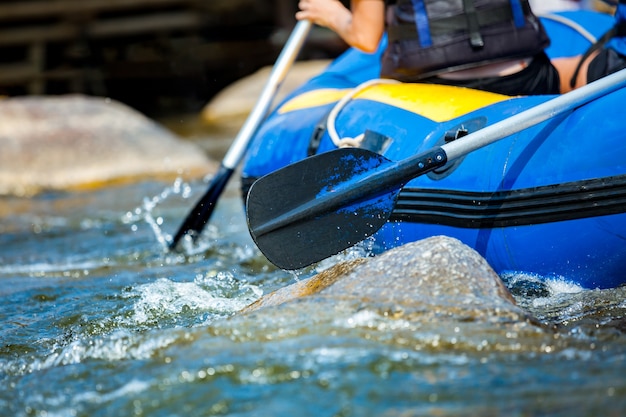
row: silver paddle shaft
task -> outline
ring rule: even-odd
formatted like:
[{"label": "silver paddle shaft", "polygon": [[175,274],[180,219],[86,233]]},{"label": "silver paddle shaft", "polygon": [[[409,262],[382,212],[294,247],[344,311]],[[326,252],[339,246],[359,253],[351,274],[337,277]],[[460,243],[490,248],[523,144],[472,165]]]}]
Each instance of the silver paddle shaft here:
[{"label": "silver paddle shaft", "polygon": [[473,151],[547,120],[573,110],[582,105],[622,88],[626,85],[626,68],[568,93],[562,95],[489,126],[456,140],[441,146],[449,161],[468,154]]},{"label": "silver paddle shaft", "polygon": [[249,143],[268,113],[276,93],[286,76],[297,56],[311,28],[312,24],[309,20],[304,20],[297,23],[279,56],[273,68],[259,99],[247,118],[222,161],[222,165],[229,169],[235,169],[242,159],[247,150]]}]

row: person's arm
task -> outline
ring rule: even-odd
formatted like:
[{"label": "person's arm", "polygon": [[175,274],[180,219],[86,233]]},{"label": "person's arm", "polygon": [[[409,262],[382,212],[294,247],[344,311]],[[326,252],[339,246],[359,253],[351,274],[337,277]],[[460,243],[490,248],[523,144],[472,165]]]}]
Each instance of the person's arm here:
[{"label": "person's arm", "polygon": [[318,25],[327,27],[335,32],[348,44],[365,52],[374,52],[377,48],[384,31],[384,22],[385,4],[383,0],[351,0],[351,6],[348,10],[339,0],[300,0],[299,5],[300,11],[296,13],[296,20],[309,20]]}]

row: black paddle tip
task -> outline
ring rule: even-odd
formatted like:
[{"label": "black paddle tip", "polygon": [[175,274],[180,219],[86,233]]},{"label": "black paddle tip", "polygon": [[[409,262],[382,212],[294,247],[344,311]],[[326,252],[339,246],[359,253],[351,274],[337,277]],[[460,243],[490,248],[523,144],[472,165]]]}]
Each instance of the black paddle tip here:
[{"label": "black paddle tip", "polygon": [[214,210],[218,200],[221,195],[234,171],[235,170],[221,165],[218,171],[213,177],[205,193],[190,212],[177,232],[169,245],[169,249],[173,251],[177,248],[180,241],[184,236],[189,235],[195,241],[209,221]]}]

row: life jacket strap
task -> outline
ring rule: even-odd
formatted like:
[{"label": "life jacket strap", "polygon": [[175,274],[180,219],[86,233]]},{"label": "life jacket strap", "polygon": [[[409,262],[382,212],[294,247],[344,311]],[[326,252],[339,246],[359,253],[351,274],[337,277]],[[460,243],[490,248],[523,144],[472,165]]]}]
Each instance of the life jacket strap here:
[{"label": "life jacket strap", "polygon": [[416,29],[413,33],[417,35],[421,47],[424,48],[432,46],[432,42],[430,25],[427,12],[425,7],[424,0],[412,0],[414,15],[415,25],[407,25],[407,27]]},{"label": "life jacket strap", "polygon": [[479,49],[484,47],[484,41],[480,32],[480,25],[478,19],[476,10],[474,6],[473,0],[463,0],[463,5],[466,18],[467,22],[467,28],[469,35],[470,44],[473,49]]}]

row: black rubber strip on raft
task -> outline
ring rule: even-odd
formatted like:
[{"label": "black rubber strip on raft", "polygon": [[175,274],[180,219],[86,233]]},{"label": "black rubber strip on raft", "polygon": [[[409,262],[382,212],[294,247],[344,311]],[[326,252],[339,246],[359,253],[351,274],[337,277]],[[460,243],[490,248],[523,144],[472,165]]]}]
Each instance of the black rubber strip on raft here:
[{"label": "black rubber strip on raft", "polygon": [[402,188],[390,220],[427,224],[436,224],[464,228],[488,228],[520,226],[586,218],[622,213],[626,213],[626,175],[621,175],[524,189],[490,192],[473,192],[432,189]]}]

